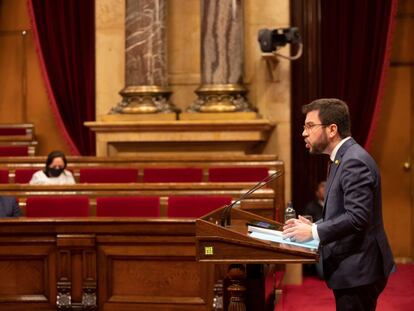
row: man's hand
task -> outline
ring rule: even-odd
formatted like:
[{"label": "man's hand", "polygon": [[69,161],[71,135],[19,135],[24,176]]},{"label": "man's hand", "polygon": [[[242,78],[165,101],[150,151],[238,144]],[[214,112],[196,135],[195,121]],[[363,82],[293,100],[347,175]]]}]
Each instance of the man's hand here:
[{"label": "man's hand", "polygon": [[298,217],[301,222],[306,223],[312,225],[312,222],[308,219],[300,215]]},{"label": "man's hand", "polygon": [[313,239],[312,232],[312,223],[307,219],[299,215],[299,219],[289,219],[283,227],[283,234],[284,238],[289,238],[292,240],[290,241],[304,242],[309,241]]}]

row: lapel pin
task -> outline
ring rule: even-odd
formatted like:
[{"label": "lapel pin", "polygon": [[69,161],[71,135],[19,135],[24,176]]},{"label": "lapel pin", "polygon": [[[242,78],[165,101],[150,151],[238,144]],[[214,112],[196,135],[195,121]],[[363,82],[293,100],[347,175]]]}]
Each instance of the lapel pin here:
[{"label": "lapel pin", "polygon": [[335,160],[334,164],[335,163],[337,165],[339,165],[340,161],[339,160]]}]

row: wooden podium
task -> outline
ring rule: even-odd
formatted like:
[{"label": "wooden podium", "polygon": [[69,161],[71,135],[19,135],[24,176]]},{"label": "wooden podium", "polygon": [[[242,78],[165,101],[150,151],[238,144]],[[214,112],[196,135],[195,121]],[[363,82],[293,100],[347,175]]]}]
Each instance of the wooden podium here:
[{"label": "wooden podium", "polygon": [[197,260],[200,262],[225,263],[315,263],[318,259],[318,254],[317,250],[307,248],[256,239],[249,236],[247,230],[247,224],[256,221],[263,221],[275,225],[280,231],[282,228],[282,224],[242,210],[233,208],[231,211],[231,225],[223,228],[220,224],[222,214],[224,208],[220,208],[204,216],[196,221],[196,248]]},{"label": "wooden podium", "polygon": [[[246,277],[238,280],[230,280],[227,284],[223,284],[223,295],[213,298],[219,300],[225,310],[247,310],[273,310],[273,303],[277,298],[274,290],[275,298],[269,300],[267,296],[264,283],[266,278],[263,265],[258,264],[313,263],[318,259],[318,250],[297,246],[261,240],[250,237],[248,233],[248,224],[257,221],[262,221],[273,224],[278,230],[282,230],[282,224],[239,209],[232,209],[230,215],[231,225],[224,227],[220,225],[224,208],[220,208],[196,220],[196,252],[197,260],[201,263],[233,264],[237,263],[245,264]],[[244,303],[246,299],[247,309]]]}]

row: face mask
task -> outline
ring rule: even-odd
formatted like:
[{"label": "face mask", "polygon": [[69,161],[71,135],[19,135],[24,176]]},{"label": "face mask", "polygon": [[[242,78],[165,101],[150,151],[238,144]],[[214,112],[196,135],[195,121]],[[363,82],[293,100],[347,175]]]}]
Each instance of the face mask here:
[{"label": "face mask", "polygon": [[57,177],[65,170],[62,168],[50,168],[49,166],[48,170],[48,174],[52,177]]}]

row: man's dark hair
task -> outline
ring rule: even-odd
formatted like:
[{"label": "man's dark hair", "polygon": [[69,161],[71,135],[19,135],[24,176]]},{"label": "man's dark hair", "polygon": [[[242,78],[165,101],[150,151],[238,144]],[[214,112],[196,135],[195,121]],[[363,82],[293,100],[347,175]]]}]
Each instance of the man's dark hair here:
[{"label": "man's dark hair", "polygon": [[56,158],[62,158],[62,159],[64,163],[64,167],[65,169],[67,165],[67,161],[64,153],[60,151],[52,151],[48,156],[46,162],[45,170],[47,171],[49,166],[53,161]]},{"label": "man's dark hair", "polygon": [[336,124],[338,129],[339,136],[343,138],[351,136],[351,128],[349,110],[347,104],[343,101],[339,99],[333,98],[324,98],[315,100],[308,104],[302,107],[302,112],[305,114],[315,110],[319,111],[319,116],[321,123],[325,125]]}]

